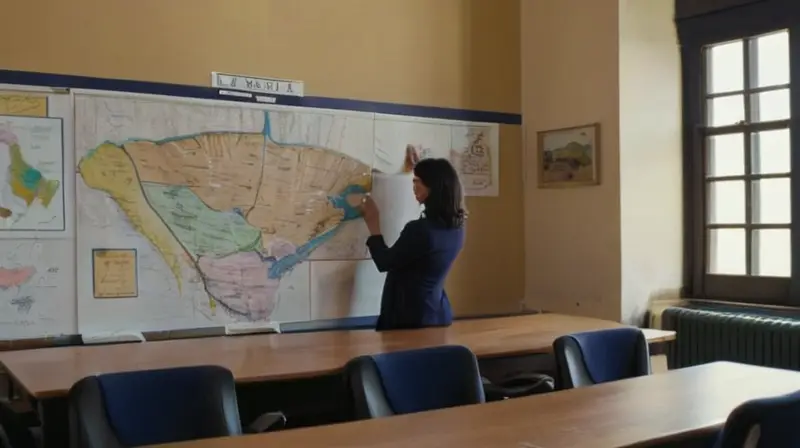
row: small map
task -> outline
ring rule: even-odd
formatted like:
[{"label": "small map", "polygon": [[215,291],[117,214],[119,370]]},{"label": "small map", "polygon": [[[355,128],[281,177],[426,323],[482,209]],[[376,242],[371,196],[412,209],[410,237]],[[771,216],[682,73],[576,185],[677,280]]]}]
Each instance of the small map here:
[{"label": "small map", "polygon": [[463,186],[468,195],[479,195],[491,189],[496,190],[494,178],[491,135],[492,129],[488,127],[473,126],[468,127],[453,127],[453,148],[450,155],[451,161],[460,175]]},{"label": "small map", "polygon": [[[27,117],[4,115],[0,117],[0,230],[21,231],[65,231],[64,197],[63,190],[63,149],[62,120],[57,118]],[[7,234],[3,237],[13,237],[13,234]]]},{"label": "small map", "polygon": [[48,117],[48,98],[44,95],[17,93],[0,91],[0,115],[26,116],[31,117]]},{"label": "small map", "polygon": [[75,311],[75,297],[74,242],[57,240],[32,240],[22,241],[0,240],[0,340],[40,337],[50,335],[74,334],[76,330]]},{"label": "small map", "polygon": [[137,256],[136,249],[93,249],[93,257],[94,297],[102,299],[117,298],[134,298],[138,296],[138,281]]}]

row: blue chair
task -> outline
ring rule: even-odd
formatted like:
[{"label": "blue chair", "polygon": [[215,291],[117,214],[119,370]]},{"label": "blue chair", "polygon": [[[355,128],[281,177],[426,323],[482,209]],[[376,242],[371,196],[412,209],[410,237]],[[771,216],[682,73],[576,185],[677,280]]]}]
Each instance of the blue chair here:
[{"label": "blue chair", "polygon": [[741,404],[731,412],[716,443],[714,448],[795,448],[800,446],[800,429],[797,424],[800,420],[800,391],[786,395],[752,400]]},{"label": "blue chair", "polygon": [[[194,440],[205,438],[239,435],[243,433],[239,415],[234,379],[230,371],[219,366],[198,366],[167,369],[114,373],[84,378],[75,384],[69,392],[71,446],[75,448],[112,448],[131,447]],[[262,431],[269,428],[262,427],[255,430]]]},{"label": "blue chair", "polygon": [[569,389],[624,379],[650,375],[650,360],[648,344],[642,331],[637,328],[624,327],[620,328],[578,333],[561,337],[555,340],[553,346],[557,376],[556,381],[558,389]]},{"label": "blue chair", "polygon": [[395,352],[355,358],[345,366],[345,376],[352,393],[355,417],[359,419],[376,418],[400,414],[405,414],[471,404],[483,403],[485,399],[476,357],[468,348],[460,346],[442,346],[430,348]]}]

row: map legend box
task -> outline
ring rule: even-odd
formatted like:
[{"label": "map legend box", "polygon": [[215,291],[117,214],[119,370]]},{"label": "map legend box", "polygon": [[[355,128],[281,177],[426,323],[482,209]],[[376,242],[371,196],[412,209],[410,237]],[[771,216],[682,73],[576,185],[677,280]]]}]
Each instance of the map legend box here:
[{"label": "map legend box", "polygon": [[92,254],[94,297],[98,299],[109,299],[132,298],[138,297],[138,282],[137,253],[136,249],[93,249]]}]

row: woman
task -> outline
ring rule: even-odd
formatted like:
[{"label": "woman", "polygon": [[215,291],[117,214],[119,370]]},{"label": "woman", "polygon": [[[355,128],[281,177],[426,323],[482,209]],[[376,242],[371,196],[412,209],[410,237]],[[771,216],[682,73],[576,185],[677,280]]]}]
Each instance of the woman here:
[{"label": "woman", "polygon": [[[464,242],[466,213],[463,203],[462,187],[456,171],[446,159],[425,159],[413,165],[413,192],[418,202],[424,205],[424,212],[420,218],[406,224],[395,244],[391,247],[387,246],[381,234],[378,208],[370,197],[365,198],[362,209],[363,216],[371,235],[366,242],[372,258],[380,272],[387,272],[383,290],[381,308],[376,330],[403,329],[450,325],[452,321],[451,307],[444,286],[446,276],[453,262],[461,250]],[[416,162],[416,154],[410,151],[407,162]]]}]

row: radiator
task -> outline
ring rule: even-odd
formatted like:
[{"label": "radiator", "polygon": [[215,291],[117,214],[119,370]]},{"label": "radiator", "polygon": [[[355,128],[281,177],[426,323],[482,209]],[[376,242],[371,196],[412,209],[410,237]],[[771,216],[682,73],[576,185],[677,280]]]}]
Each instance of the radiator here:
[{"label": "radiator", "polygon": [[800,321],[789,317],[759,315],[745,312],[716,311],[682,307],[669,307],[662,313],[662,329],[676,331],[676,340],[666,347],[669,369],[685,367],[721,360],[788,369],[800,370]]}]

